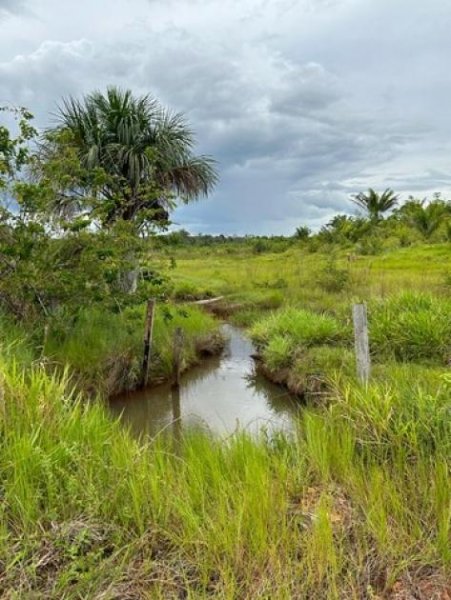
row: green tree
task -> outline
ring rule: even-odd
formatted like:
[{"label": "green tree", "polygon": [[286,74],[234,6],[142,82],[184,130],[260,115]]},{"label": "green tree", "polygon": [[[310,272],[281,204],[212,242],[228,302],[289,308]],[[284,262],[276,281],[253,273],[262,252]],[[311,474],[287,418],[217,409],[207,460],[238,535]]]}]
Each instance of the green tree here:
[{"label": "green tree", "polygon": [[437,198],[428,204],[427,199],[417,200],[412,198],[399,209],[398,213],[399,217],[420,232],[426,239],[430,239],[433,235],[451,214],[451,206],[450,202]]},{"label": "green tree", "polygon": [[119,220],[132,222],[138,231],[143,225],[165,225],[176,199],[188,202],[210,192],[218,180],[213,158],[193,154],[194,136],[183,115],[169,112],[149,95],[135,97],[131,91],[109,86],[105,94],[93,92],[80,101],[71,97],[65,100],[59,110],[57,126],[46,133],[42,149],[42,166],[49,177],[54,176],[53,166],[63,153],[71,154],[73,161],[72,171],[57,179],[59,186],[59,206],[74,211],[87,210],[105,227]]},{"label": "green tree", "polygon": [[[83,214],[68,219],[66,215],[51,214],[48,210],[57,204],[53,179],[40,178],[35,181],[31,175],[36,164],[37,131],[31,125],[32,115],[24,109],[7,108],[15,120],[13,127],[0,126],[0,308],[21,319],[42,323],[42,316],[56,320],[63,312],[64,320],[70,315],[75,318],[81,308],[97,303],[115,310],[126,304],[148,297],[150,287],[153,294],[160,289],[163,282],[157,273],[143,278],[140,293],[131,298],[125,294],[121,282],[121,274],[132,268],[130,256],[136,257],[142,251],[143,241],[137,236],[132,223],[120,220],[101,230],[91,227],[92,221]],[[93,174],[79,165],[73,153],[66,149],[52,164],[56,180],[73,182],[94,179]],[[105,175],[99,170],[96,182],[107,181]]]},{"label": "green tree", "polygon": [[351,197],[351,199],[356,205],[365,210],[370,220],[374,222],[379,221],[382,217],[382,215],[391,209],[396,207],[399,201],[399,197],[395,195],[394,191],[388,188],[381,194],[377,193],[374,189],[369,188],[367,192],[362,192]]},{"label": "green tree", "polygon": [[371,227],[367,220],[361,218],[338,214],[334,216],[326,225],[322,227],[319,233],[319,238],[327,243],[355,243],[368,234]]},{"label": "green tree", "polygon": [[294,238],[298,240],[303,241],[307,240],[310,236],[311,235],[311,231],[309,227],[305,226],[299,226],[301,227],[297,227],[294,236]]},{"label": "green tree", "polygon": [[4,190],[15,176],[24,166],[28,164],[30,153],[29,142],[36,136],[37,132],[31,123],[33,115],[24,108],[20,108],[1,106],[0,112],[9,113],[13,117],[17,124],[18,134],[15,138],[12,136],[9,129],[4,125],[0,125],[0,190]]},{"label": "green tree", "polygon": [[[212,157],[194,154],[195,137],[182,114],[169,112],[155,99],[148,95],[135,97],[131,91],[109,86],[105,94],[94,92],[84,97],[81,101],[71,98],[65,99],[58,113],[58,124],[44,135],[39,166],[39,176],[55,187],[53,211],[67,216],[68,220],[77,216],[98,224],[103,228],[108,228],[119,222],[128,223],[136,235],[141,232],[166,227],[169,223],[169,215],[177,200],[188,202],[210,193],[219,178]],[[136,290],[139,271],[136,258],[130,255],[130,263],[136,266],[122,273],[122,282],[125,289],[132,293]]]}]

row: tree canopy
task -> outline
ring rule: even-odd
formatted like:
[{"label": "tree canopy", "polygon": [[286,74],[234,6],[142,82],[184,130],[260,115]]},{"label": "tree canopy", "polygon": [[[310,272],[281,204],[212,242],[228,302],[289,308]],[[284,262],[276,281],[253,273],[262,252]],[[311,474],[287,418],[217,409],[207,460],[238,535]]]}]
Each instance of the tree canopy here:
[{"label": "tree canopy", "polygon": [[[218,180],[215,162],[211,157],[194,153],[195,140],[193,132],[182,114],[169,112],[151,95],[135,96],[129,91],[110,86],[105,93],[97,91],[87,95],[81,101],[71,97],[64,100],[57,114],[57,125],[46,132],[42,143],[40,169],[60,188],[54,209],[92,212],[105,227],[119,220],[132,222],[139,226],[143,224],[165,224],[177,198],[185,203],[210,193]],[[67,159],[62,177],[55,177],[62,155]],[[68,171],[68,161],[72,166]]]},{"label": "tree canopy", "polygon": [[399,198],[394,192],[394,191],[388,188],[381,194],[377,193],[374,189],[369,188],[367,192],[362,192],[351,197],[351,200],[358,206],[364,209],[371,221],[376,221],[380,219],[384,213],[397,206]]}]

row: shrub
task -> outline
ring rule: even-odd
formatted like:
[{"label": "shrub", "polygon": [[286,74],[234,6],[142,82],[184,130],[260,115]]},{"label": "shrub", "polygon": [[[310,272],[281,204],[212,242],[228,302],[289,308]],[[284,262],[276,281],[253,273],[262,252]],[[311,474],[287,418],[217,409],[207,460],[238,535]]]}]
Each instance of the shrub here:
[{"label": "shrub", "polygon": [[324,268],[321,270],[317,280],[318,285],[326,292],[341,292],[349,285],[349,271],[346,269],[342,269],[338,267],[334,258],[331,258],[326,264]]},{"label": "shrub", "polygon": [[357,250],[360,254],[365,255],[377,255],[381,253],[383,249],[383,241],[380,236],[374,235],[370,235],[372,236],[365,237],[359,242],[357,246]]},{"label": "shrub", "polygon": [[266,241],[259,239],[254,244],[252,248],[254,254],[259,254],[270,251],[270,244]]}]

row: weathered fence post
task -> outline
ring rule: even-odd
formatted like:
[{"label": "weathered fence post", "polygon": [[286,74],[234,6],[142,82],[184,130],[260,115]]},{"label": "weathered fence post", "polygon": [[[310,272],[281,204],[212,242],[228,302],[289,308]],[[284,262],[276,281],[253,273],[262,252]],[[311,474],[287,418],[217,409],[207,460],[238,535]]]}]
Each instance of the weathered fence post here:
[{"label": "weathered fence post", "polygon": [[173,384],[178,387],[180,383],[180,376],[182,363],[183,351],[183,345],[184,339],[183,330],[179,327],[175,329],[173,341]]},{"label": "weathered fence post", "polygon": [[144,338],[144,347],[142,367],[141,378],[141,386],[146,387],[148,383],[149,369],[150,356],[152,344],[153,331],[154,315],[156,302],[155,299],[149,299],[147,303]]},{"label": "weathered fence post", "polygon": [[354,329],[356,362],[357,364],[357,373],[359,378],[362,383],[367,384],[369,380],[371,363],[370,363],[369,340],[368,334],[367,311],[365,304],[355,304],[352,309]]}]

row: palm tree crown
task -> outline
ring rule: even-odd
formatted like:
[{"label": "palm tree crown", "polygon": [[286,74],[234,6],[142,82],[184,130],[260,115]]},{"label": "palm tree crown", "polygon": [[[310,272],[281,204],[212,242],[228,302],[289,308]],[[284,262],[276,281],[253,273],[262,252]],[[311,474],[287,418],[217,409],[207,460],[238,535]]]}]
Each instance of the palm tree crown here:
[{"label": "palm tree crown", "polygon": [[398,204],[399,198],[391,189],[387,188],[382,194],[378,194],[374,189],[369,188],[366,194],[362,192],[351,197],[351,200],[361,208],[365,210],[371,220],[378,220],[381,218],[382,214],[393,208]]},{"label": "palm tree crown", "polygon": [[412,199],[405,203],[399,210],[399,215],[411,225],[417,229],[425,238],[429,238],[438,230],[441,225],[451,214],[451,205],[449,201],[448,202],[437,198],[431,202],[427,203],[427,199],[419,200]]},{"label": "palm tree crown", "polygon": [[103,197],[110,201],[108,214],[104,217],[106,223],[121,219],[132,221],[142,210],[153,209],[166,217],[174,199],[179,198],[186,202],[208,194],[218,180],[214,160],[207,156],[198,156],[193,153],[195,141],[194,136],[183,115],[169,112],[155,99],[148,95],[136,97],[128,90],[111,87],[105,93],[93,92],[80,101],[71,97],[65,100],[59,110],[57,131],[70,133],[72,143],[76,149],[82,167],[88,170],[100,168],[109,176],[102,190]]}]

